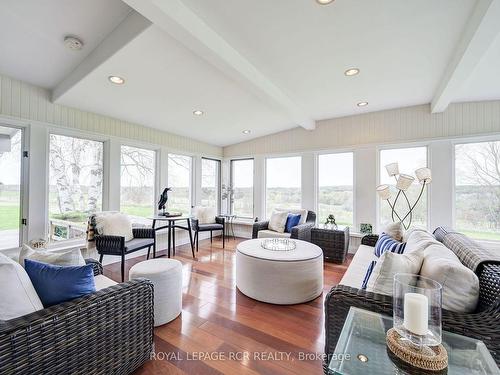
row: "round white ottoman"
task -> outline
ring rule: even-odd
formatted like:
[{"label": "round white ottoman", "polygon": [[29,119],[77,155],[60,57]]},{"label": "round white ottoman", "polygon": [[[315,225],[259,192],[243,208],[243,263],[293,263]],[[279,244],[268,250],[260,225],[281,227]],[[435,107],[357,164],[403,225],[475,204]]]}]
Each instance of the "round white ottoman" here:
[{"label": "round white ottoman", "polygon": [[236,286],[244,294],[259,301],[276,304],[296,304],[310,301],[321,295],[323,288],[323,252],[318,246],[304,241],[296,240],[296,249],[289,251],[274,251],[261,248],[261,239],[254,239],[238,243],[236,254]]},{"label": "round white ottoman", "polygon": [[162,325],[171,321],[177,317],[181,312],[182,308],[182,262],[172,259],[151,259],[139,263],[131,267],[129,274],[129,280],[142,277],[151,280],[154,286],[154,326]]}]

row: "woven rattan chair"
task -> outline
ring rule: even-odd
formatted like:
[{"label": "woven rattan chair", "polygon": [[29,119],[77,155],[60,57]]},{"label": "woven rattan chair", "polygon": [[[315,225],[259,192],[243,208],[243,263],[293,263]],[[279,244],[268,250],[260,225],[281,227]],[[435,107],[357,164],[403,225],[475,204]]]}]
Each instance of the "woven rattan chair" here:
[{"label": "woven rattan chair", "polygon": [[[302,240],[310,242],[311,238],[311,230],[314,226],[316,221],[316,214],[312,211],[308,211],[306,221],[304,224],[296,226],[292,228],[290,238]],[[262,221],[254,223],[252,233],[252,238],[258,238],[258,232],[262,230],[268,230],[269,220],[265,220],[267,221]]]},{"label": "woven rattan chair", "polygon": [[[153,348],[153,286],[149,280],[142,279],[135,280],[115,285],[77,299],[46,308],[25,316],[6,321],[0,321],[0,374],[127,374],[131,373],[150,359]],[[102,274],[102,266],[96,261],[86,260],[94,265],[94,275]]]},{"label": "woven rattan chair", "polygon": [[[465,236],[448,230],[444,228],[438,228],[434,233],[438,239],[455,253],[463,264],[475,271],[479,279],[480,285],[480,292],[478,305],[475,313],[460,313],[443,310],[442,321],[443,330],[474,338],[483,341],[491,353],[496,362],[500,365],[500,261],[496,258],[488,258],[479,245]],[[392,297],[342,285],[337,285],[332,288],[325,298],[325,357],[324,370],[328,375],[328,363],[334,351],[350,307],[356,307],[383,314],[392,316]],[[375,246],[378,235],[368,235],[363,237],[361,243],[368,246]]]}]

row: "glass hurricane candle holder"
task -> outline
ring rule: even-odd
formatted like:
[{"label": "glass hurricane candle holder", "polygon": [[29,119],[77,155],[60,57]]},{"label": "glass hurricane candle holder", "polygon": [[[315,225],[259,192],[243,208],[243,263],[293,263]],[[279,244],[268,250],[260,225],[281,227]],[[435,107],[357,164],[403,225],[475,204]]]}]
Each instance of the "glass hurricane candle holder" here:
[{"label": "glass hurricane candle holder", "polygon": [[394,276],[393,293],[393,316],[394,328],[402,338],[408,340],[415,345],[420,348],[424,346],[435,346],[441,344],[442,330],[441,324],[442,310],[442,286],[437,282],[419,275],[398,273]]}]

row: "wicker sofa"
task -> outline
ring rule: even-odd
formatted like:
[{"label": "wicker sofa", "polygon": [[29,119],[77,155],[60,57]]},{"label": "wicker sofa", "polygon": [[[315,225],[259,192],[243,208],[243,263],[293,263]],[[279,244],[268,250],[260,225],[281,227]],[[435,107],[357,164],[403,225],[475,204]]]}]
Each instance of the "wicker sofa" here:
[{"label": "wicker sofa", "polygon": [[[437,239],[454,252],[463,264],[474,271],[479,278],[480,286],[479,301],[476,310],[472,313],[460,313],[443,310],[442,323],[444,330],[482,340],[490,351],[496,362],[500,364],[500,257],[484,249],[474,241],[462,234],[446,228],[439,227],[433,232]],[[377,294],[353,287],[340,284],[332,288],[325,298],[325,355],[326,360],[324,364],[325,373],[329,373],[327,369],[329,360],[334,351],[350,307],[356,307],[383,314],[392,315],[392,296]],[[362,245],[373,247],[377,243],[378,235],[367,235],[362,238]]]},{"label": "wicker sofa", "polygon": [[[0,321],[0,374],[127,374],[131,373],[149,359],[153,348],[153,286],[149,280],[137,279],[129,282],[114,285],[77,299],[46,308],[28,315],[6,321]],[[85,262],[93,264],[95,275],[102,275],[102,265],[93,259]]]},{"label": "wicker sofa", "polygon": [[[290,238],[302,240],[310,242],[311,238],[311,230],[314,226],[316,221],[316,214],[312,211],[308,211],[305,223],[297,226],[293,227],[290,233]],[[259,237],[259,231],[268,231],[269,220],[257,222],[253,224],[252,237],[254,239]]]}]

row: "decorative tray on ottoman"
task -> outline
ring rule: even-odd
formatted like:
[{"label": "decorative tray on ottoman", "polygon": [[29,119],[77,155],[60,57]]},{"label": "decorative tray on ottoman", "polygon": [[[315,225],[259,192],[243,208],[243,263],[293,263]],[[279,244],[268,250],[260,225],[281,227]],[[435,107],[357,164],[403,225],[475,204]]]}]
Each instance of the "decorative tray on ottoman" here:
[{"label": "decorative tray on ottoman", "polygon": [[271,238],[269,239],[265,239],[261,241],[261,247],[268,250],[277,251],[290,251],[295,249],[296,245],[295,241],[289,239],[275,238]]}]

